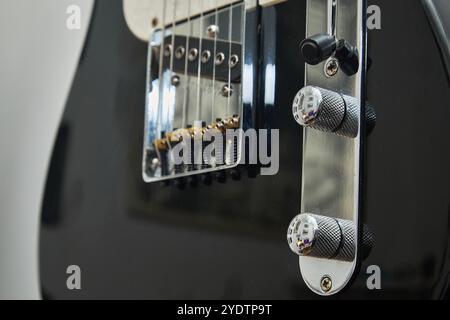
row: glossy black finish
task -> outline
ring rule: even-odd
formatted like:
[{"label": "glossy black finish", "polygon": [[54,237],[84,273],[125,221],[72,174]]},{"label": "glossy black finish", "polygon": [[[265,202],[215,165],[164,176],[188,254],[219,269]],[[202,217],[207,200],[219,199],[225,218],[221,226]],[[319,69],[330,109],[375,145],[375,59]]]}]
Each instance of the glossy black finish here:
[{"label": "glossy black finish", "polygon": [[[231,181],[181,190],[156,184],[145,185],[141,177],[142,142],[144,107],[146,45],[131,36],[123,18],[121,0],[99,0],[83,60],[80,64],[64,116],[60,141],[56,146],[46,191],[41,232],[40,257],[42,287],[47,298],[111,298],[258,299],[262,298],[287,299],[316,298],[305,286],[300,277],[297,258],[291,253],[286,243],[287,224],[300,211],[301,129],[291,117],[291,100],[303,83],[304,63],[298,53],[298,46],[305,34],[301,21],[305,21],[304,1],[290,1],[262,11],[262,42],[263,69],[260,88],[270,88],[274,70],[276,74],[274,101],[261,93],[261,101],[267,101],[258,117],[273,128],[280,128],[280,170],[279,175]],[[375,234],[376,244],[354,286],[337,298],[437,298],[444,295],[449,273],[448,259],[450,200],[450,92],[439,51],[419,2],[374,0],[382,9],[382,30],[369,32],[369,53],[373,61],[368,76],[368,98],[377,111],[377,126],[368,140],[365,209],[366,222]],[[374,263],[382,268],[382,291],[367,291],[365,269]],[[82,291],[66,290],[66,267],[77,263],[82,269]],[[397,48],[396,60],[385,48]],[[423,47],[417,47],[417,39],[421,40]]]},{"label": "glossy black finish", "polygon": [[431,26],[434,32],[437,41],[440,47],[442,56],[446,66],[448,74],[450,78],[450,2],[447,0],[421,0],[428,17]]}]

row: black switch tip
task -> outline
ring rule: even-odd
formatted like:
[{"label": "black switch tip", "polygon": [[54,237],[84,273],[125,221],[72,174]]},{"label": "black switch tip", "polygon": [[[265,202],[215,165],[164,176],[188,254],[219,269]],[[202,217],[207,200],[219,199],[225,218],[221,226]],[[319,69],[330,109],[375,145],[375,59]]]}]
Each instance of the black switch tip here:
[{"label": "black switch tip", "polygon": [[318,34],[302,41],[300,45],[300,50],[302,56],[308,64],[312,65],[316,65],[326,60],[333,55],[336,49],[336,40],[334,36],[323,34]]},{"label": "black switch tip", "polygon": [[335,56],[338,60],[342,69],[346,75],[351,76],[357,73],[359,69],[359,57],[358,50],[352,46],[344,40],[341,40],[337,43]]}]

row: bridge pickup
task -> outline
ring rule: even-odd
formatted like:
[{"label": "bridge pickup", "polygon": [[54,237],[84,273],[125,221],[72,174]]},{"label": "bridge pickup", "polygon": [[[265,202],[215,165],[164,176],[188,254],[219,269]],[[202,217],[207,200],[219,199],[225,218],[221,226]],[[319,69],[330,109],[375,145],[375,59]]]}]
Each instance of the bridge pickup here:
[{"label": "bridge pickup", "polygon": [[164,49],[163,70],[170,70],[171,66],[174,73],[181,74],[186,74],[190,76],[198,76],[199,72],[199,63],[201,64],[200,71],[200,77],[210,79],[215,78],[216,81],[236,83],[240,83],[242,70],[241,65],[242,49],[242,45],[238,43],[204,38],[187,37],[179,35],[173,37],[169,35],[164,39]]},{"label": "bridge pickup", "polygon": [[214,175],[220,182],[224,170],[236,171],[241,162],[243,130],[254,128],[256,93],[257,80],[255,71],[258,57],[258,10],[248,9],[245,2],[234,2],[229,6],[222,7],[174,24],[167,25],[163,28],[156,30],[150,35],[144,140],[143,179],[147,183],[173,180],[174,184],[197,180],[202,177]]}]

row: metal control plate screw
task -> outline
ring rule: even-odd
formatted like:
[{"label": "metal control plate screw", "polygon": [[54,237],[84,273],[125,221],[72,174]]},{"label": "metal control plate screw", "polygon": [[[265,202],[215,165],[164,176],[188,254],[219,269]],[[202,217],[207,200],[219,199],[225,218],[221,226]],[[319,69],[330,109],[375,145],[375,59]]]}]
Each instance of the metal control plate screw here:
[{"label": "metal control plate screw", "polygon": [[320,285],[323,292],[326,293],[330,292],[332,288],[332,279],[328,276],[324,276],[321,280],[321,281]]},{"label": "metal control plate screw", "polygon": [[330,57],[325,64],[324,68],[324,72],[327,77],[329,78],[334,76],[338,73],[339,69],[339,64],[338,60],[333,57]]}]

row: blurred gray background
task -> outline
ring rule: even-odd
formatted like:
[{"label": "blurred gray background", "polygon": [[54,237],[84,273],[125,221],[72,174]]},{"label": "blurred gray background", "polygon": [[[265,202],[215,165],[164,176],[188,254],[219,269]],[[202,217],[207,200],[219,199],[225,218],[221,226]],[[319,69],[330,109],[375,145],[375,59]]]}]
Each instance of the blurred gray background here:
[{"label": "blurred gray background", "polygon": [[[38,246],[39,218],[44,185],[52,149],[59,123],[88,28],[94,0],[0,0],[0,7],[0,299],[37,299],[41,298],[38,265]],[[65,26],[69,15],[66,9],[71,5],[78,5],[81,10],[81,30],[70,30]]]}]

